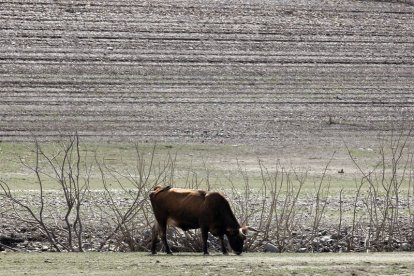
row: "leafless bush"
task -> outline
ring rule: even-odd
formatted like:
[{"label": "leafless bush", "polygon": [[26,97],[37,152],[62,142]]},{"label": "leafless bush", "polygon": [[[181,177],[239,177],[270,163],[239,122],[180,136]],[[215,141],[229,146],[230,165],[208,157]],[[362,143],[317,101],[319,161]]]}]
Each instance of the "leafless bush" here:
[{"label": "leafless bush", "polygon": [[[366,170],[359,164],[356,158],[352,154],[352,152],[347,145],[348,154],[362,176],[360,187],[366,186],[366,193],[362,200],[369,220],[368,222],[366,244],[367,249],[371,249],[380,251],[385,250],[392,251],[398,242],[407,241],[406,228],[402,220],[404,211],[402,207],[404,204],[410,206],[413,196],[411,189],[413,178],[413,153],[409,149],[409,141],[412,131],[406,133],[401,133],[396,136],[392,133],[390,137],[381,139],[381,144],[378,154],[378,161],[374,167]],[[408,183],[408,192],[404,200],[403,183]],[[411,208],[408,208],[410,221],[412,220]]]},{"label": "leafless bush", "polygon": [[[324,215],[329,187],[326,183],[325,178],[326,168],[323,176],[316,185],[315,195],[311,195],[311,200],[305,200],[311,204],[307,205],[300,201],[310,196],[303,193],[303,188],[308,179],[308,172],[299,172],[294,169],[289,171],[279,165],[275,170],[271,171],[259,160],[259,164],[261,175],[259,189],[253,189],[250,184],[251,180],[247,172],[239,166],[238,170],[238,174],[242,176],[244,185],[239,189],[233,181],[231,176],[227,178],[230,183],[232,188],[229,196],[231,200],[233,208],[236,214],[244,224],[251,225],[260,231],[252,233],[246,244],[247,249],[253,251],[261,250],[266,243],[271,243],[278,247],[278,251],[296,251],[301,247],[306,246],[318,230]],[[297,243],[295,240],[305,227],[312,229],[312,233],[306,236],[307,241]]]},{"label": "leafless bush", "polygon": [[280,251],[287,251],[292,249],[292,236],[295,235],[299,227],[300,219],[303,215],[304,209],[298,206],[298,200],[305,182],[308,173],[300,174],[295,171],[291,172],[287,171],[283,168],[279,171],[277,170],[272,174],[266,170],[266,175],[263,174],[264,171],[263,166],[261,166],[263,186],[268,186],[271,200],[269,213],[265,215],[266,219],[266,224],[264,231],[266,234],[266,240],[271,240],[278,245]]},{"label": "leafless bush", "polygon": [[[150,236],[147,231],[152,227],[153,218],[148,198],[149,191],[156,185],[171,185],[173,182],[176,157],[175,155],[168,154],[165,159],[155,160],[156,150],[156,145],[154,145],[149,155],[140,149],[138,145],[135,145],[135,163],[132,168],[129,164],[124,164],[125,169],[122,171],[115,169],[106,164],[104,160],[96,160],[99,169],[104,190],[104,196],[108,205],[101,209],[108,223],[109,233],[101,243],[99,250],[103,249],[109,240],[115,240],[117,248],[122,251],[135,251],[147,249],[146,245],[149,241]],[[120,193],[129,202],[128,206],[122,205],[120,201],[116,199],[116,195]]]},{"label": "leafless bush", "polygon": [[[30,164],[21,157],[19,162],[35,173],[38,187],[38,197],[36,202],[26,202],[13,192],[5,181],[0,180],[1,196],[11,203],[12,209],[11,216],[18,220],[39,228],[56,251],[66,250],[67,251],[83,251],[82,243],[83,229],[83,222],[81,212],[82,204],[89,191],[89,176],[90,168],[85,168],[86,175],[81,175],[81,157],[79,145],[79,136],[76,134],[69,138],[68,143],[62,144],[57,152],[51,154],[45,153],[39,143],[35,141],[34,152],[34,164]],[[47,202],[49,198],[46,196],[45,181],[50,180],[60,188],[53,195],[61,200],[65,204],[65,208],[59,209]]]}]

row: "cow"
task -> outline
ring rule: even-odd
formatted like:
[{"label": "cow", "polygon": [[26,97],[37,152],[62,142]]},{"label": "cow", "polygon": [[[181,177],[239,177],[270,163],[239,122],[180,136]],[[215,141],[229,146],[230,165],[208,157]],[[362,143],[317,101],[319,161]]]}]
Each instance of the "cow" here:
[{"label": "cow", "polygon": [[223,195],[217,192],[208,192],[201,190],[195,190],[178,188],[155,186],[149,196],[156,221],[152,231],[152,242],[151,253],[156,255],[156,246],[159,234],[167,254],[172,254],[167,242],[166,233],[167,226],[170,225],[180,228],[185,231],[200,228],[203,244],[203,254],[208,255],[208,248],[207,244],[208,232],[219,237],[221,244],[221,249],[223,254],[227,255],[228,252],[224,242],[224,235],[226,235],[232,250],[238,255],[242,254],[244,242],[248,231],[255,229],[245,226],[241,227],[234,215],[228,202]]}]

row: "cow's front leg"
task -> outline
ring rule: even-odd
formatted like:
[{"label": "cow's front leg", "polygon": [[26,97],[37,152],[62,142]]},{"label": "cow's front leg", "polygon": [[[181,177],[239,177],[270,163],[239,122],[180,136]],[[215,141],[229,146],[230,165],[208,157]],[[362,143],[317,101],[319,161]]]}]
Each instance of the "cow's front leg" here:
[{"label": "cow's front leg", "polygon": [[166,222],[165,224],[159,224],[161,239],[164,245],[166,253],[168,254],[172,254],[172,251],[171,251],[169,246],[168,246],[166,234],[167,226]]},{"label": "cow's front leg", "polygon": [[220,235],[219,238],[220,240],[222,253],[225,255],[228,255],[227,247],[225,245],[224,239],[224,235]]},{"label": "cow's front leg", "polygon": [[204,255],[208,255],[209,254],[208,251],[208,245],[207,241],[208,237],[208,228],[202,227],[201,230],[203,245],[203,251]]}]

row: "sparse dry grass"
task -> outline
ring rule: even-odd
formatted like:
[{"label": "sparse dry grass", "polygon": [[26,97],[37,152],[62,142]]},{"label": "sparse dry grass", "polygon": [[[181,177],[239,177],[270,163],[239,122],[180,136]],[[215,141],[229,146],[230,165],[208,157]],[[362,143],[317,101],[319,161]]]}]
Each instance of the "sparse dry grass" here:
[{"label": "sparse dry grass", "polygon": [[255,275],[291,275],[296,274],[307,275],[410,275],[414,269],[414,253],[382,253],[368,254],[364,253],[356,254],[276,254],[251,253],[234,256],[213,255],[205,257],[200,254],[176,254],[172,256],[168,256],[161,254],[154,256],[144,253],[64,253],[60,254],[46,253],[33,254],[3,253],[0,256],[0,275],[77,275],[81,274],[90,275],[212,275],[244,275],[248,274]]}]

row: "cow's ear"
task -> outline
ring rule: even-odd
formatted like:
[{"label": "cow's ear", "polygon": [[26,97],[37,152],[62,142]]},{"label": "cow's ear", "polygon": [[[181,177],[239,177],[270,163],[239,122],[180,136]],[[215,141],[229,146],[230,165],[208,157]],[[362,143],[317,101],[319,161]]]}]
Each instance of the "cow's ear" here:
[{"label": "cow's ear", "polygon": [[240,233],[245,236],[247,235],[248,231],[248,227],[246,226],[244,226],[240,228]]}]

